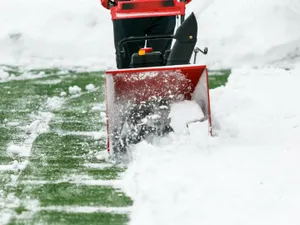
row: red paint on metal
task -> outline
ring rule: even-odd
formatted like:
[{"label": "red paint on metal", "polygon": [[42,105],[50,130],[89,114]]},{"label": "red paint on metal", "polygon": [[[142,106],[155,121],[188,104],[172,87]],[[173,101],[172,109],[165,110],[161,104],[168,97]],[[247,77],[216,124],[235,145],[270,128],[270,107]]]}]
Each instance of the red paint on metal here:
[{"label": "red paint on metal", "polygon": [[123,19],[136,18],[142,18],[158,16],[166,16],[185,15],[185,7],[186,3],[182,2],[179,2],[176,0],[171,1],[172,4],[168,5],[167,4],[164,6],[165,1],[161,0],[137,0],[133,1],[119,1],[117,6],[111,8],[111,15],[113,20]]}]

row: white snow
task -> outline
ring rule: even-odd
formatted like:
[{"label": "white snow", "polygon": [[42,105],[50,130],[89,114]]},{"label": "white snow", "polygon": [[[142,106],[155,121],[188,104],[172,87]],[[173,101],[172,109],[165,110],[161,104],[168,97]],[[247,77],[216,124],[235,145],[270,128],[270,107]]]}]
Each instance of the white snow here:
[{"label": "white snow", "polygon": [[91,92],[89,91],[94,91],[96,89],[94,84],[89,84],[87,85],[86,85],[85,89],[87,90],[85,91]]},{"label": "white snow", "polygon": [[13,193],[9,193],[6,197],[2,190],[0,190],[0,219],[1,217],[0,223],[1,225],[8,224],[13,217],[16,213],[14,209],[18,208],[20,205],[20,201]]},{"label": "white snow", "polygon": [[[9,183],[4,184],[6,185],[16,187],[18,184],[20,176],[29,163],[29,158],[31,154],[33,144],[36,139],[39,135],[48,131],[49,127],[48,125],[53,116],[53,114],[49,112],[43,112],[41,108],[36,114],[31,115],[32,122],[24,127],[20,127],[23,129],[22,137],[23,141],[17,144],[13,142],[9,143],[6,150],[10,154],[17,155],[23,157],[19,160],[14,160],[11,164],[7,165],[0,165],[0,171],[18,171],[18,175],[10,175],[10,179]],[[8,224],[12,218],[16,216],[16,213],[14,209],[20,207],[20,199],[13,194],[15,193],[8,193],[5,199],[2,195],[0,189],[0,224]],[[51,106],[49,98],[45,106]],[[59,105],[57,101],[54,101]]]},{"label": "white snow", "polygon": [[[115,67],[115,61],[112,24],[109,11],[102,7],[99,0],[45,0],[41,1],[37,0],[1,0],[0,5],[0,50],[0,64],[21,65],[31,67],[82,67],[90,69],[106,69]],[[279,64],[283,66],[292,66],[299,61],[300,37],[300,1],[296,0],[287,1],[283,0],[249,0],[206,0],[198,1],[194,0],[187,7],[187,14],[193,11],[197,16],[199,25],[198,44],[201,48],[206,46],[210,49],[207,56],[199,56],[198,63],[207,63],[210,68],[238,66],[242,65]]]},{"label": "white snow", "polygon": [[[0,25],[1,29],[0,34],[0,62],[4,64],[14,64],[27,65],[31,67],[38,66],[45,66],[50,67],[62,65],[63,66],[75,66],[73,65],[87,66],[106,67],[107,58],[103,58],[103,50],[107,45],[112,46],[113,40],[110,37],[103,41],[104,35],[111,33],[111,24],[109,20],[109,12],[103,9],[99,1],[69,0],[60,1],[58,0],[46,0],[42,1],[34,0],[29,0],[25,2],[20,0],[2,0],[0,3]],[[111,57],[115,53],[107,51],[105,55]]]},{"label": "white snow", "polygon": [[[226,86],[211,91],[211,99],[213,114],[213,122],[219,126],[218,136],[213,138],[204,135],[205,129],[200,123],[191,124],[187,131],[179,116],[192,118],[194,113],[187,114],[183,112],[181,107],[173,109],[173,115],[180,115],[171,121],[177,126],[176,132],[152,145],[142,142],[133,149],[131,163],[125,173],[121,182],[117,182],[134,201],[130,218],[130,225],[140,224],[151,225],[175,225],[179,224],[228,225],[252,224],[259,225],[299,225],[300,191],[299,163],[300,159],[300,107],[298,103],[300,94],[300,0],[251,0],[208,0],[198,1],[194,0],[188,7],[188,13],[194,11],[198,19],[199,30],[197,46],[210,48],[207,56],[199,55],[198,62],[207,64],[210,69],[229,67],[235,68]],[[99,1],[85,0],[0,0],[0,65],[9,65],[31,67],[70,67],[85,70],[115,68],[115,61],[112,27],[109,11],[102,8]],[[28,133],[28,137],[22,145],[11,144],[7,149],[10,153],[30,156],[31,145],[38,134],[47,130],[50,114],[46,114],[25,129]],[[25,73],[21,76],[9,75],[1,66],[0,71],[0,82],[19,79],[32,79],[44,76],[44,74]],[[0,196],[0,217],[5,223],[12,215],[12,210],[7,211],[5,204],[7,200]],[[111,185],[114,181],[106,181],[84,180],[86,185]],[[24,164],[14,162],[10,165],[3,165],[1,169],[22,169]],[[77,94],[82,91],[77,85],[69,88],[69,94]],[[97,159],[107,159],[107,151],[97,154]],[[80,212],[85,211],[100,210],[95,208],[76,208]],[[101,106],[95,106],[92,110],[102,110]],[[291,70],[278,69],[279,67],[295,68]],[[185,105],[183,109],[192,110],[191,106]],[[12,177],[12,181],[16,181],[18,177]],[[96,137],[103,137],[98,132]]]},{"label": "white snow", "polygon": [[[177,103],[172,105],[170,116],[171,120],[170,124],[174,130],[177,134],[184,134],[188,133],[187,123],[188,125],[188,123],[193,121],[203,119],[204,115],[199,105],[196,103],[192,101],[185,101],[183,102]],[[184,112],[180,110],[182,108],[186,108],[190,109]]]},{"label": "white snow", "polygon": [[199,36],[198,45],[208,47],[209,51],[208,55],[199,57],[198,63],[206,63],[211,67],[231,67],[245,65],[257,66],[261,65],[270,64],[284,67],[285,66],[293,67],[295,63],[300,62],[300,26],[299,22],[300,18],[300,1],[296,0],[285,1],[283,0],[264,0],[266,1],[253,0],[249,1],[245,0],[218,0],[210,1],[208,0],[199,2],[193,1],[190,10],[195,9],[199,23]]},{"label": "white snow", "polygon": [[67,96],[67,93],[63,91],[63,92],[60,93],[60,97],[64,97]]},{"label": "white snow", "polygon": [[112,166],[111,164],[99,163],[86,163],[82,166],[88,167],[86,168],[100,169],[104,169],[108,168]]},{"label": "white snow", "polygon": [[69,89],[69,93],[72,95],[77,95],[81,93],[81,88],[76,85],[72,86],[70,86]]},{"label": "white snow", "polygon": [[[300,207],[300,179],[298,175],[300,156],[300,108],[297,103],[299,94],[300,70],[286,71],[282,69],[267,68],[263,69],[234,69],[227,85],[211,92],[212,109],[221,126],[219,136],[207,138],[202,130],[190,130],[191,135],[179,133],[173,135],[152,146],[144,142],[136,146],[132,151],[132,160],[123,178],[123,189],[134,201],[130,224],[163,225],[192,224],[214,225],[221,224],[228,225],[251,224],[261,225],[268,224],[278,225],[285,224],[295,225],[300,223],[298,211]],[[182,108],[173,108],[174,112],[182,115],[192,107],[185,104]],[[181,121],[177,119],[174,123]]]},{"label": "white snow", "polygon": [[105,111],[106,108],[104,107],[106,107],[105,104],[101,103],[98,103],[94,104],[94,105],[91,110],[94,111]]},{"label": "white snow", "polygon": [[105,160],[109,159],[109,155],[110,156],[108,152],[106,151],[99,151],[95,156],[96,159],[99,160]]},{"label": "white snow", "polygon": [[[24,71],[20,74],[22,75],[17,76],[13,74],[10,74],[7,72],[5,67],[1,67],[1,65],[0,66],[0,82],[5,82],[15,80],[25,80],[36,79],[40,78],[45,77],[45,74],[41,72],[41,73],[36,74],[26,71]],[[1,64],[1,60],[0,63]]]},{"label": "white snow", "polygon": [[[18,171],[23,170],[26,166],[28,162],[27,160],[20,162],[16,160],[14,160],[11,164],[7,165],[0,165],[0,171]],[[17,152],[14,153],[16,154],[18,154],[20,150],[18,149],[20,148],[16,148]],[[13,153],[15,152],[11,152]]]},{"label": "white snow", "polygon": [[3,80],[7,80],[9,77],[9,73],[5,71],[1,68],[0,69],[0,81]]},{"label": "white snow", "polygon": [[0,223],[1,225],[8,224],[13,217],[13,215],[16,213],[12,210],[1,210],[0,213],[1,223]]},{"label": "white snow", "polygon": [[24,136],[25,140],[22,142],[17,144],[13,143],[13,142],[8,145],[7,150],[8,153],[16,154],[20,156],[27,157],[29,157],[31,152],[32,145],[35,140],[38,136],[38,135],[47,131],[48,129],[48,124],[54,114],[47,112],[40,112],[36,115],[33,115],[33,119],[34,119],[30,124],[24,127]]},{"label": "white snow", "polygon": [[53,97],[51,97],[47,98],[46,105],[46,107],[50,110],[55,110],[61,108],[64,102],[63,98],[55,96]]}]

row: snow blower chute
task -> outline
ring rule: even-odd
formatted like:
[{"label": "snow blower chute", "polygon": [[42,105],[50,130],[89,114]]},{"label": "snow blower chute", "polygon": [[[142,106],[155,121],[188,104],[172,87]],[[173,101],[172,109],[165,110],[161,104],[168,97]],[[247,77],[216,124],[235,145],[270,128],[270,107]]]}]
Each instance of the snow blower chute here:
[{"label": "snow blower chute", "polygon": [[[160,35],[125,38],[118,43],[117,53],[117,57],[123,57],[124,45],[129,42],[162,39],[173,39],[173,45],[170,51],[163,54],[146,47],[133,54],[131,58],[131,68],[112,70],[107,70],[105,76],[106,98],[107,122],[107,131],[108,137],[107,148],[109,152],[116,153],[126,151],[129,146],[147,138],[150,135],[161,136],[173,131],[171,129],[169,116],[171,104],[181,101],[189,100],[197,102],[201,108],[204,116],[201,121],[208,121],[208,135],[211,135],[211,122],[210,103],[208,79],[208,71],[206,65],[195,65],[197,53],[200,52],[207,55],[207,47],[203,50],[196,47],[198,27],[196,18],[193,12],[185,19],[185,1],[171,0],[128,0],[119,2],[111,7],[112,20],[120,19],[175,15],[180,19],[180,23],[174,35]],[[189,63],[194,52],[194,64]]]}]

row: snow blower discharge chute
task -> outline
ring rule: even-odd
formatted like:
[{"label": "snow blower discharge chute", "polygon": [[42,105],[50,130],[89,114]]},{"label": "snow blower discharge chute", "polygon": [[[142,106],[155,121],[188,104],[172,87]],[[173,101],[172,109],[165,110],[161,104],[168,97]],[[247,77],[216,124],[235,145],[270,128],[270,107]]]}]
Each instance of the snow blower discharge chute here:
[{"label": "snow blower discharge chute", "polygon": [[[112,153],[126,152],[129,146],[137,143],[151,135],[158,136],[164,135],[172,131],[169,115],[171,107],[171,104],[182,101],[194,101],[201,107],[204,117],[200,120],[208,122],[208,135],[212,135],[211,124],[210,101],[208,79],[208,71],[206,65],[196,65],[196,59],[197,53],[200,52],[207,55],[207,47],[203,50],[196,47],[198,27],[195,15],[192,13],[185,19],[185,1],[171,0],[137,0],[133,1],[118,1],[118,4],[111,7],[112,20],[131,18],[141,18],[157,16],[168,16],[175,15],[180,19],[180,23],[174,35],[162,35],[135,37],[125,38],[119,42],[117,50],[117,57],[123,57],[124,45],[129,42],[145,40],[173,39],[173,45],[170,51],[166,52],[164,55],[160,52],[154,51],[150,48],[141,48],[138,52],[133,54],[131,58],[131,68],[112,70],[106,71],[105,77],[106,99],[107,127],[107,150]],[[189,63],[194,53],[194,64]]]}]

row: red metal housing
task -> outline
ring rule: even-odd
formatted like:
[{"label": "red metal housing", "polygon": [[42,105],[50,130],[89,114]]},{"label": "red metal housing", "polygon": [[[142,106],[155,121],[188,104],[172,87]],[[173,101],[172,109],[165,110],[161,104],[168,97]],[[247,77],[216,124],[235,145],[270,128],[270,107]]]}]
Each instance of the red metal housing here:
[{"label": "red metal housing", "polygon": [[132,1],[118,1],[117,6],[111,8],[111,15],[113,20],[123,19],[136,18],[142,18],[160,16],[164,16],[185,15],[185,7],[186,3],[182,2],[178,2],[178,0],[137,0],[139,1],[134,0]]},{"label": "red metal housing", "polygon": [[134,103],[138,103],[142,101],[146,101],[152,96],[167,98],[172,102],[176,102],[186,100],[191,100],[197,102],[202,109],[203,113],[208,120],[209,124],[208,132],[212,134],[211,125],[211,120],[210,101],[208,79],[208,72],[205,65],[182,65],[178,66],[152,67],[106,71],[105,77],[107,117],[108,118],[107,125],[108,140],[107,147],[109,152],[112,139],[111,140],[110,135],[114,127],[119,127],[120,119],[123,112],[126,112],[127,106]]}]

